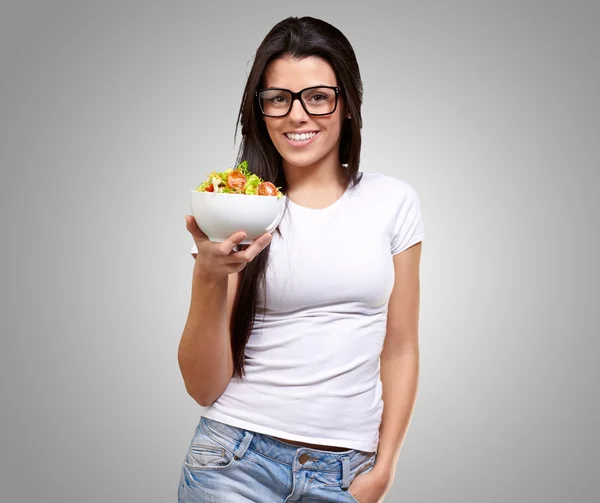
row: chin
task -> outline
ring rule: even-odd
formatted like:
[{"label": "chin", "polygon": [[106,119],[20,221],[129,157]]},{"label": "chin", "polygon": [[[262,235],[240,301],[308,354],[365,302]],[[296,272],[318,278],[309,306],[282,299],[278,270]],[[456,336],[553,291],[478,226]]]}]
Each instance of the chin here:
[{"label": "chin", "polygon": [[[279,152],[285,162],[292,166],[299,167],[307,167],[318,163],[326,159],[331,154],[331,150],[325,151],[315,151],[311,152],[291,151],[286,147]],[[281,155],[282,151],[284,155]]]},{"label": "chin", "polygon": [[301,155],[290,155],[292,156],[283,157],[284,161],[291,166],[300,168],[304,167],[308,167],[316,164],[323,160],[326,156],[313,155],[309,156]]}]

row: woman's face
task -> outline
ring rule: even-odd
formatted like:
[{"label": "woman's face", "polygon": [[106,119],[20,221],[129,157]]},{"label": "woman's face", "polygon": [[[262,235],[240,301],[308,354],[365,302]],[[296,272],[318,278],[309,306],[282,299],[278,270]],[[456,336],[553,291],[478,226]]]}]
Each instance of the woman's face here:
[{"label": "woman's face", "polygon": [[[312,116],[307,114],[299,100],[294,100],[292,108],[288,115],[276,118],[263,116],[268,132],[275,147],[282,157],[284,166],[309,167],[325,162],[335,166],[339,166],[339,144],[341,136],[341,129],[345,111],[343,100],[339,97],[337,107],[333,114],[322,116]],[[327,61],[315,56],[309,56],[299,60],[286,55],[269,63],[264,73],[264,88],[274,87],[287,89],[293,92],[297,92],[306,88],[320,85],[331,86],[339,86],[333,69]],[[316,132],[314,137],[304,141],[294,141],[288,138],[287,133]]]}]

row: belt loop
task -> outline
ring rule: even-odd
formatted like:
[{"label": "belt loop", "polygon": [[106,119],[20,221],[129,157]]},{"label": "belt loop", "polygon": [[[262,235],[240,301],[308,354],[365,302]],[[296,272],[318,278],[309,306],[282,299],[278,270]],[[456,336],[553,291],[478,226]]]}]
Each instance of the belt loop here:
[{"label": "belt loop", "polygon": [[347,491],[350,485],[349,478],[350,480],[350,475],[349,462],[350,458],[346,456],[341,457],[342,469],[342,482],[341,489],[345,491]]},{"label": "belt loop", "polygon": [[239,447],[234,451],[234,456],[236,460],[237,460],[243,457],[247,450],[253,438],[253,433],[249,431],[246,431],[245,434],[244,438],[241,443]]}]

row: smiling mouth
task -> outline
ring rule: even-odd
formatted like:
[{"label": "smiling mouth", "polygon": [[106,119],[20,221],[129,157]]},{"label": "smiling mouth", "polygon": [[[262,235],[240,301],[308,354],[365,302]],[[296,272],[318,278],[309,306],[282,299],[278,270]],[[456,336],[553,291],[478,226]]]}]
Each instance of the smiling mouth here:
[{"label": "smiling mouth", "polygon": [[299,134],[291,133],[285,133],[285,136],[289,139],[293,141],[306,141],[311,139],[316,136],[319,132],[312,132],[308,133],[303,133]]}]

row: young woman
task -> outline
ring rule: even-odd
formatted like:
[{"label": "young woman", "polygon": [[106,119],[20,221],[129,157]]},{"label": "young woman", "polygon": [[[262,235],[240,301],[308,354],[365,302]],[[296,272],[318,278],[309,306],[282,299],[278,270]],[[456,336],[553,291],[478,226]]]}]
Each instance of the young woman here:
[{"label": "young woman", "polygon": [[288,198],[285,215],[274,234],[261,236],[250,245],[238,247],[245,236],[241,231],[222,243],[211,243],[188,214],[185,223],[195,242],[191,252],[195,258],[190,309],[177,356],[187,391],[205,409],[182,465],[178,502],[288,502],[381,502],[392,484],[400,448],[408,427],[417,388],[418,360],[419,263],[424,232],[419,199],[409,183],[380,173],[360,173],[362,81],[354,52],[346,37],[335,27],[319,19],[290,17],[275,25],[259,46],[244,91],[239,114],[243,137],[237,161],[248,160],[250,170],[281,188]]}]

